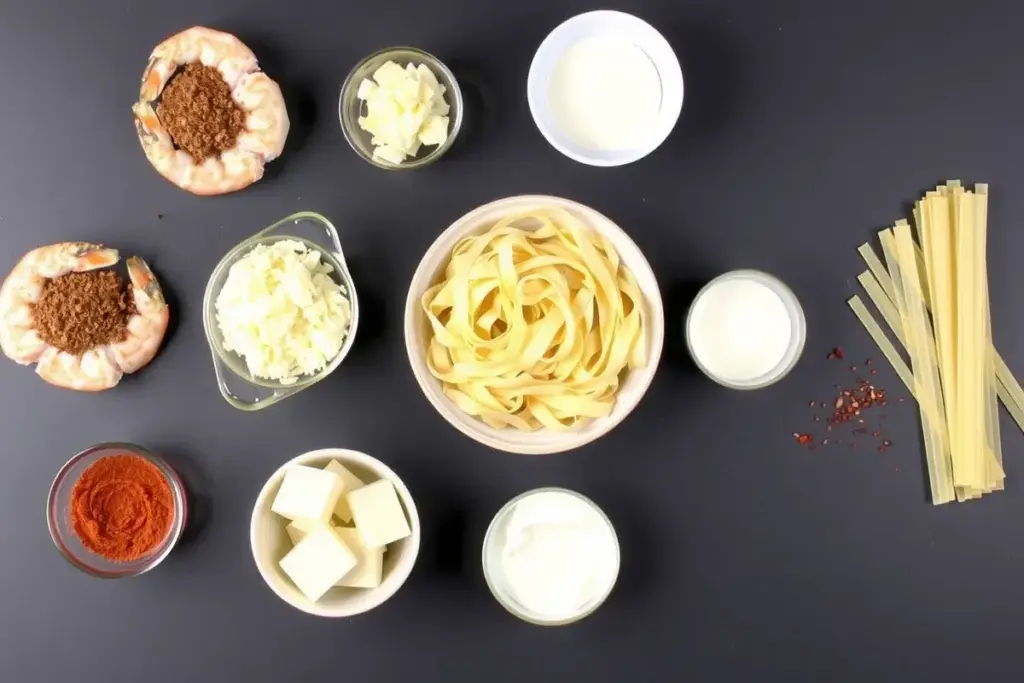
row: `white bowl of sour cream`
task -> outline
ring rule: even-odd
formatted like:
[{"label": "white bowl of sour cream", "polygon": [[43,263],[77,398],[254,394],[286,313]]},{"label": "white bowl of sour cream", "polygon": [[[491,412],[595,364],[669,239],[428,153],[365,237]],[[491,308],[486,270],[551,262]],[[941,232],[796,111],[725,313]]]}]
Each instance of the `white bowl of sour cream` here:
[{"label": "white bowl of sour cream", "polygon": [[580,620],[595,611],[611,593],[619,571],[620,553],[617,537],[609,519],[595,503],[578,493],[563,488],[542,488],[525,492],[504,505],[491,522],[484,539],[482,556],[483,572],[490,591],[507,611],[527,622],[547,626],[565,625]]},{"label": "white bowl of sour cream", "polygon": [[681,112],[684,91],[682,71],[671,45],[655,28],[637,17],[617,11],[599,10],[574,16],[554,29],[541,44],[530,67],[527,89],[529,105],[536,124],[549,143],[563,154],[581,163],[596,166],[619,166],[638,160],[656,149],[670,134]]}]

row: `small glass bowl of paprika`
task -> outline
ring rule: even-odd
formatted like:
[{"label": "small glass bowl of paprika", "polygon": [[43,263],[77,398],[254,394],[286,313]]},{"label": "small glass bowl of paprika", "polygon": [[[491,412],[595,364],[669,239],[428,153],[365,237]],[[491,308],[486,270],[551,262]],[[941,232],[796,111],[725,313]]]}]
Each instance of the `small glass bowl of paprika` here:
[{"label": "small glass bowl of paprika", "polygon": [[124,578],[145,573],[163,561],[178,541],[185,527],[187,512],[186,490],[180,477],[169,464],[160,457],[134,444],[110,442],[91,446],[71,458],[58,472],[50,489],[47,505],[47,521],[53,542],[66,560],[85,573],[102,578]]}]

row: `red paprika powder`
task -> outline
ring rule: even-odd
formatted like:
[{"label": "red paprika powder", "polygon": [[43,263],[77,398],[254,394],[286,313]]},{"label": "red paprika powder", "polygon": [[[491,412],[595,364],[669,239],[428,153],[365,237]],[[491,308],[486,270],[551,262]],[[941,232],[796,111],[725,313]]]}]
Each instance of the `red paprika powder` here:
[{"label": "red paprika powder", "polygon": [[174,515],[174,500],[171,488],[161,471],[152,463],[137,455],[125,454],[103,457],[89,466],[75,484],[72,491],[70,511],[72,526],[75,533],[87,549],[113,562],[129,562],[149,554],[167,537]]}]

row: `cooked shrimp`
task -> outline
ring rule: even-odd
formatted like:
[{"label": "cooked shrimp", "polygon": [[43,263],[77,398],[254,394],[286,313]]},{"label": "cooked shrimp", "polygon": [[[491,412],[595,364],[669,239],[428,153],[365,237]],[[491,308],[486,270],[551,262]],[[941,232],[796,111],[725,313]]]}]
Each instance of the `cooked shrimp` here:
[{"label": "cooked shrimp", "polygon": [[169,319],[169,311],[157,281],[144,261],[136,256],[126,261],[137,313],[128,319],[126,339],[118,343],[96,347],[79,356],[63,352],[43,341],[33,326],[32,306],[40,297],[45,281],[72,272],[82,272],[112,266],[118,262],[118,251],[79,241],[40,247],[28,253],[14,268],[0,288],[0,346],[7,356],[24,366],[37,361],[36,373],[45,381],[60,387],[85,391],[99,391],[117,386],[123,374],[138,371],[152,360],[161,345]]},{"label": "cooked shrimp", "polygon": [[38,361],[48,346],[39,336],[34,327],[31,306],[39,299],[45,281],[72,272],[82,272],[113,266],[118,261],[118,252],[113,249],[106,249],[96,244],[81,242],[65,242],[37,248],[27,253],[12,270],[0,288],[0,347],[7,356],[20,364],[26,365]]},{"label": "cooked shrimp", "polygon": [[[194,27],[169,38],[154,49],[142,79],[139,100],[133,107],[138,136],[149,161],[164,177],[186,190],[201,195],[223,194],[241,189],[261,178],[265,164],[279,156],[283,149],[290,125],[282,94],[277,84],[258,69],[256,57],[241,41],[229,34],[202,27]],[[239,138],[235,147],[198,164],[185,152],[177,149],[155,112],[155,102],[179,66],[194,62],[218,69],[231,91],[233,100],[247,113],[247,129]]]}]

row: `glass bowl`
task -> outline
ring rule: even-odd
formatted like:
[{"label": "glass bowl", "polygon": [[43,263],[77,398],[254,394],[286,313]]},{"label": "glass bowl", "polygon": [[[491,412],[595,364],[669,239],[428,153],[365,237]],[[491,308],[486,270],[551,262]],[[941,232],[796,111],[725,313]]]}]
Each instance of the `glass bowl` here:
[{"label": "glass bowl", "polygon": [[[805,344],[807,331],[805,314],[796,296],[791,289],[780,280],[767,272],[754,269],[742,269],[724,273],[714,278],[702,287],[691,303],[684,325],[684,330],[688,351],[694,363],[706,376],[724,387],[741,390],[752,390],[767,387],[781,380],[794,368],[801,355]],[[786,351],[776,366],[763,375],[746,380],[739,380],[723,377],[714,373],[703,364],[695,351],[691,336],[691,320],[698,302],[709,289],[722,282],[736,279],[746,279],[762,284],[777,295],[783,303],[790,318],[790,341]]]},{"label": "glass bowl", "polygon": [[[357,329],[359,317],[358,297],[345,261],[337,230],[325,217],[313,212],[298,212],[279,221],[233,247],[214,269],[206,288],[203,305],[204,330],[210,347],[219,390],[226,401],[239,410],[253,411],[265,408],[322,380],[340,365],[351,349]],[[255,377],[249,373],[246,363],[240,355],[224,348],[222,336],[216,320],[216,300],[232,266],[259,244],[271,244],[283,240],[295,240],[320,253],[322,261],[333,266],[332,278],[344,288],[351,307],[351,318],[348,333],[338,353],[325,367],[315,374],[301,376],[291,384]]]},{"label": "glass bowl", "polygon": [[[507,502],[493,518],[485,534],[482,549],[482,564],[485,580],[490,591],[495,598],[508,612],[522,620],[535,625],[546,626],[558,626],[572,624],[590,615],[602,605],[611,593],[617,580],[620,563],[620,549],[617,536],[610,520],[604,512],[590,499],[574,491],[558,487],[545,487],[526,491]],[[543,493],[559,493],[573,497],[594,511],[607,525],[615,549],[614,565],[610,570],[608,586],[575,613],[563,618],[554,618],[534,613],[518,602],[504,576],[501,558],[502,543],[510,515],[516,504],[528,497]]]},{"label": "glass bowl", "polygon": [[[437,58],[427,52],[411,47],[391,47],[372,54],[360,62],[348,75],[341,89],[339,100],[339,117],[343,134],[352,148],[361,158],[375,166],[387,170],[403,170],[419,168],[430,165],[441,158],[453,144],[461,128],[464,106],[461,90],[451,70]],[[360,83],[388,61],[393,61],[403,66],[410,62],[426,65],[446,89],[444,96],[450,108],[448,138],[441,145],[421,147],[416,157],[397,164],[373,156],[373,147],[370,134],[359,127],[357,119],[366,113],[365,103],[357,98]]]},{"label": "glass bowl", "polygon": [[[175,546],[185,527],[187,512],[187,501],[185,487],[180,477],[164,459],[136,445],[126,443],[108,442],[89,447],[71,458],[58,472],[51,486],[47,503],[47,521],[52,540],[59,551],[68,562],[82,571],[93,576],[110,579],[137,576],[150,570],[162,562]],[[74,486],[87,468],[103,457],[125,454],[136,455],[150,462],[162,473],[172,492],[174,507],[174,517],[167,535],[159,545],[147,555],[136,560],[125,562],[113,562],[102,557],[85,548],[73,529],[70,517],[71,494]]]}]

